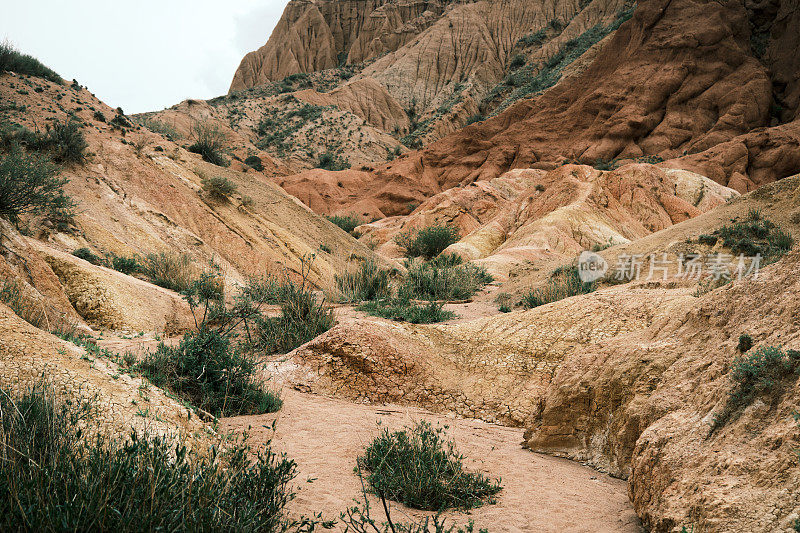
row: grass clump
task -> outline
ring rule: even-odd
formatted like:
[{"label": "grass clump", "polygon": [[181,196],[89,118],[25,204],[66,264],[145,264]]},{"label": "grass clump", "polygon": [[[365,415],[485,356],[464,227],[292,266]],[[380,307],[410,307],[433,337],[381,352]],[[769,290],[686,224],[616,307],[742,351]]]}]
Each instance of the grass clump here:
[{"label": "grass clump", "polygon": [[520,303],[524,308],[528,309],[551,303],[557,301],[570,297],[583,294],[587,294],[596,290],[596,282],[583,282],[580,278],[577,268],[572,267],[568,268],[560,268],[553,272],[548,282],[544,287],[531,290],[523,295]]},{"label": "grass clump", "polygon": [[18,146],[12,146],[9,152],[0,157],[0,216],[14,223],[18,221],[20,216],[30,213],[43,214],[53,217],[71,217],[76,204],[62,191],[68,180],[60,177],[58,168],[43,156],[33,153],[27,153]]},{"label": "grass clump", "polygon": [[439,511],[451,508],[467,509],[494,502],[493,496],[501,490],[500,482],[491,480],[482,474],[466,472],[463,465],[463,456],[458,453],[452,440],[447,439],[442,428],[433,428],[429,422],[419,422],[414,426],[390,433],[386,428],[367,448],[363,456],[359,457],[359,465],[369,473],[367,480],[372,489],[380,495],[417,509]]},{"label": "grass clump", "polygon": [[351,214],[349,215],[335,215],[325,216],[328,220],[346,232],[352,235],[355,233],[355,228],[363,223],[358,216]]},{"label": "grass clump", "polygon": [[61,123],[56,122],[52,126],[48,125],[46,134],[41,141],[41,146],[51,152],[54,162],[68,164],[80,164],[84,162],[86,158],[86,150],[88,145],[80,129],[78,122],[68,119]]},{"label": "grass clump", "polygon": [[753,341],[752,337],[748,334],[742,334],[739,338],[737,346],[737,350],[744,353],[750,350],[753,346]]},{"label": "grass clump", "polygon": [[201,181],[203,192],[216,201],[225,201],[231,195],[237,191],[237,185],[232,181],[222,176],[215,176],[217,177],[203,178]]},{"label": "grass clump", "polygon": [[357,309],[370,315],[384,318],[396,321],[402,321],[417,324],[428,324],[441,322],[455,318],[456,314],[450,311],[442,309],[444,304],[433,301],[423,305],[416,305],[411,303],[407,300],[395,299],[384,299],[367,302],[357,307]]},{"label": "grass clump", "polygon": [[57,395],[50,386],[39,385],[18,394],[4,390],[0,391],[0,452],[3,460],[0,478],[0,529],[7,531],[272,531],[296,530],[299,524],[287,521],[283,510],[293,496],[288,485],[296,474],[296,464],[285,457],[278,456],[267,447],[255,451],[242,444],[235,444],[222,453],[216,446],[203,455],[172,444],[164,439],[132,436],[124,442],[107,439],[94,430],[98,427],[95,410],[88,401],[75,402]]},{"label": "grass clump", "polygon": [[62,78],[54,71],[32,56],[19,52],[10,41],[6,40],[0,44],[0,71],[9,71],[24,75],[29,75],[42,78],[58,84],[62,84]]},{"label": "grass clump", "polygon": [[216,165],[225,167],[229,166],[230,162],[224,155],[226,138],[224,132],[215,124],[209,122],[205,123],[196,123],[191,130],[195,138],[195,143],[188,147],[188,151],[202,155],[203,160]]},{"label": "grass clump", "polygon": [[340,302],[356,302],[381,299],[390,296],[389,277],[389,270],[380,268],[374,260],[368,259],[361,263],[356,270],[348,270],[339,275],[334,276],[335,282],[340,295]]},{"label": "grass clump", "polygon": [[254,295],[269,294],[269,298],[278,297],[281,308],[281,315],[277,317],[265,317],[258,314],[255,318],[254,339],[252,343],[255,349],[267,354],[286,353],[309,341],[333,327],[335,321],[332,309],[325,306],[323,301],[319,301],[309,287],[308,279],[313,263],[313,256],[302,258],[299,282],[293,282],[287,277],[284,283],[277,284],[273,281],[263,280],[249,289]]},{"label": "grass clump", "polygon": [[783,351],[780,347],[768,346],[761,346],[741,356],[737,356],[732,363],[730,374],[730,378],[733,383],[733,389],[726,405],[718,416],[714,420],[715,428],[720,427],[733,418],[745,407],[751,403],[756,397],[771,393],[774,398],[780,393],[786,383],[790,381],[794,382],[800,374],[800,351],[792,350]]},{"label": "grass clump", "polygon": [[245,158],[244,163],[250,167],[257,171],[263,171],[264,167],[261,158],[255,155],[252,155]]},{"label": "grass clump", "polygon": [[152,283],[177,292],[182,292],[190,288],[193,282],[199,275],[199,271],[189,255],[184,254],[160,252],[145,255],[142,260],[141,271]]},{"label": "grass clump", "polygon": [[794,241],[790,234],[781,230],[771,221],[762,215],[759,210],[751,209],[744,220],[732,219],[730,223],[713,232],[711,236],[705,235],[700,237],[707,239],[710,245],[710,237],[715,237],[722,241],[723,246],[728,247],[734,255],[756,256],[760,254],[766,264],[776,261],[792,248]]},{"label": "grass clump", "polygon": [[235,341],[237,329],[260,316],[259,311],[265,300],[260,292],[247,287],[238,295],[232,309],[226,309],[223,303],[222,281],[217,272],[206,272],[194,281],[182,294],[189,305],[195,320],[196,331],[187,332],[176,347],[160,343],[155,351],[149,354],[135,367],[155,385],[170,390],[180,397],[217,416],[231,416],[278,411],[282,402],[276,394],[263,388],[256,375],[258,363],[254,354],[244,345]]},{"label": "grass clump", "polygon": [[469,298],[476,292],[493,280],[492,276],[482,267],[469,263],[463,263],[461,257],[451,254],[447,254],[429,262],[413,262],[408,265],[408,270],[398,290],[398,295],[402,299],[443,300],[461,300]]},{"label": "grass clump", "polygon": [[395,242],[403,249],[406,256],[411,258],[418,257],[422,257],[426,259],[432,259],[438,255],[449,246],[459,240],[458,230],[452,226],[446,225],[436,225],[423,228],[416,231],[409,231],[402,233],[395,238]]}]

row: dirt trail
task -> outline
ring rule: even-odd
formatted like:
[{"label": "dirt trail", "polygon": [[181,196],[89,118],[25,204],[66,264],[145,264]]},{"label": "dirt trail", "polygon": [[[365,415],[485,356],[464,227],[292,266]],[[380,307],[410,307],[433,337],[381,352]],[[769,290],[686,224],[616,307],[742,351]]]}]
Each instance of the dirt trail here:
[{"label": "dirt trail", "polygon": [[[221,429],[237,432],[248,430],[252,444],[262,443],[273,437],[274,449],[284,452],[298,463],[299,473],[295,481],[299,496],[289,505],[292,513],[309,515],[321,511],[326,518],[335,518],[360,495],[360,483],[353,471],[356,458],[382,427],[395,429],[421,419],[448,426],[447,432],[464,455],[469,469],[502,478],[503,487],[496,505],[487,505],[465,513],[448,513],[451,521],[465,523],[472,518],[478,527],[486,527],[491,532],[642,532],[627,495],[626,483],[570,461],[533,453],[521,448],[522,430],[490,424],[474,420],[449,418],[419,409],[391,406],[360,405],[286,389],[282,392],[284,407],[278,415],[275,435],[269,427],[277,415],[246,416],[221,420]],[[396,523],[423,514],[398,505],[392,505],[392,518]],[[379,504],[372,518],[384,519]]]}]

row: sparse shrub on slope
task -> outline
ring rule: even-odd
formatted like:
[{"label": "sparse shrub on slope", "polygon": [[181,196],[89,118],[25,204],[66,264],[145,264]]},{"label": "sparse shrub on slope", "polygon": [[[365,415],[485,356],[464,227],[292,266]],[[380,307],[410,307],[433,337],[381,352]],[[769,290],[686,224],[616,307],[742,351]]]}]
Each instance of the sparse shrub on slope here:
[{"label": "sparse shrub on slope", "polygon": [[59,176],[58,168],[47,159],[35,153],[27,153],[17,146],[13,146],[9,152],[0,156],[0,217],[6,218],[12,222],[17,222],[22,215],[32,213],[54,216],[62,215],[71,216],[75,204],[62,190],[68,180]]},{"label": "sparse shrub on slope", "polygon": [[148,254],[142,258],[141,272],[153,283],[162,287],[178,292],[186,291],[200,274],[199,270],[188,255],[175,253],[159,252]]},{"label": "sparse shrub on slope", "polygon": [[417,509],[440,511],[450,508],[468,509],[480,506],[486,502],[494,503],[493,496],[501,490],[500,480],[494,481],[481,474],[466,472],[463,465],[463,456],[458,453],[452,440],[447,439],[441,428],[433,428],[429,422],[420,422],[414,426],[393,433],[385,429],[367,448],[363,456],[358,459],[360,466],[369,473],[367,480],[375,493]]},{"label": "sparse shrub on slope", "polygon": [[264,171],[263,161],[258,156],[252,155],[245,158],[244,163],[252,168],[257,171]]},{"label": "sparse shrub on slope", "polygon": [[358,302],[368,300],[375,300],[388,297],[390,293],[388,270],[380,268],[373,259],[364,260],[355,270],[347,270],[340,275],[333,276],[342,302]]},{"label": "sparse shrub on slope", "polygon": [[362,222],[357,215],[335,215],[325,216],[328,220],[346,232],[352,235],[355,233],[355,228],[363,223]]},{"label": "sparse shrub on slope", "polygon": [[404,250],[406,256],[412,258],[421,256],[426,259],[431,259],[437,256],[446,248],[459,240],[459,235],[457,229],[451,226],[440,226],[436,225],[423,228],[417,231],[409,231],[402,233],[395,238],[395,242]]},{"label": "sparse shrub on slope", "polygon": [[549,281],[544,287],[531,290],[523,295],[520,303],[524,307],[529,309],[557,301],[574,296],[593,292],[596,288],[596,282],[585,283],[581,280],[576,267],[558,269],[553,272]]},{"label": "sparse shrub on slope", "polygon": [[189,146],[188,151],[195,153],[200,154],[205,161],[216,165],[225,167],[229,166],[230,162],[224,155],[225,147],[225,134],[214,124],[209,122],[207,123],[196,123],[192,129],[192,132],[196,140],[195,143]]},{"label": "sparse shrub on slope", "polygon": [[408,270],[398,290],[398,296],[402,299],[447,300],[461,300],[469,298],[476,292],[493,280],[492,276],[482,267],[469,263],[464,263],[460,257],[452,254],[447,254],[429,262],[411,262],[408,266]]},{"label": "sparse shrub on slope", "polygon": [[283,509],[293,496],[288,485],[296,474],[296,463],[274,453],[267,447],[255,451],[244,445],[232,445],[223,453],[216,446],[203,455],[158,438],[132,436],[125,443],[92,436],[96,412],[91,404],[64,399],[52,389],[41,384],[18,395],[11,391],[0,390],[0,455],[3,459],[0,471],[0,529],[4,531],[109,531],[126,532],[169,531],[262,531],[271,532],[296,530],[300,524],[286,520]]},{"label": "sparse shrub on slope", "polygon": [[781,230],[771,221],[763,216],[760,211],[752,209],[744,220],[733,219],[730,223],[723,226],[710,235],[700,235],[699,240],[711,245],[715,244],[717,239],[722,241],[723,246],[728,247],[734,255],[754,256],[760,254],[766,264],[776,261],[792,248],[794,241],[790,234]]},{"label": "sparse shrub on slope", "polygon": [[773,396],[778,395],[788,383],[794,383],[800,374],[800,351],[790,350],[784,352],[781,348],[772,346],[761,346],[741,356],[737,356],[733,362],[730,373],[733,389],[726,405],[714,421],[715,427],[719,427],[736,416],[757,397],[769,394]]},{"label": "sparse shrub on slope", "polygon": [[37,59],[27,54],[22,53],[15,49],[11,42],[7,40],[0,44],[0,71],[7,71],[14,72],[18,74],[29,75],[46,79],[57,84],[61,84],[63,80],[56,72],[43,64]]},{"label": "sparse shrub on slope", "polygon": [[80,164],[84,162],[86,158],[86,151],[88,144],[80,130],[80,126],[77,121],[68,119],[61,123],[57,122],[52,125],[48,125],[46,134],[40,141],[38,148],[48,150],[52,154],[53,160],[58,163],[71,164]]},{"label": "sparse shrub on slope", "polygon": [[103,259],[99,256],[86,247],[82,247],[73,251],[72,255],[88,262],[95,265],[99,265],[103,264]]},{"label": "sparse shrub on slope", "polygon": [[228,196],[229,196],[237,191],[237,187],[235,183],[225,177],[217,176],[218,177],[203,178],[201,182],[203,191],[214,200],[221,201],[227,200]]}]

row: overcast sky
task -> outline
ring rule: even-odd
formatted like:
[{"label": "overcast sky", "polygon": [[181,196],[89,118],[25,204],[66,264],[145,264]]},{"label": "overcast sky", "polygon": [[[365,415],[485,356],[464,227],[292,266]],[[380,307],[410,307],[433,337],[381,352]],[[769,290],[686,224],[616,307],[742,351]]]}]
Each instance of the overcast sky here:
[{"label": "overcast sky", "polygon": [[0,40],[7,38],[19,49],[36,57],[68,80],[76,79],[111,107],[121,106],[126,113],[160,110],[187,98],[209,98],[227,93],[234,72],[244,54],[261,46],[267,41],[288,0],[79,0],[33,0],[8,2],[4,2],[0,24]]}]

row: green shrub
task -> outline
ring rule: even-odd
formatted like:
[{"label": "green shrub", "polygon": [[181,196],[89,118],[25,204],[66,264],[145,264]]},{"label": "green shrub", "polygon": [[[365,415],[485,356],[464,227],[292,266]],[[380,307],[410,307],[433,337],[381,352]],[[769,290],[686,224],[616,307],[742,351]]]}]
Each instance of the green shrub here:
[{"label": "green shrub", "polygon": [[741,221],[737,218],[732,219],[730,223],[713,232],[712,236],[719,238],[724,246],[729,248],[734,255],[754,256],[760,254],[767,264],[776,261],[792,248],[795,240],[787,233],[780,230],[775,224],[765,217],[757,210],[750,210],[746,218]]},{"label": "green shrub", "polygon": [[705,245],[712,246],[716,244],[718,240],[717,236],[713,235],[703,234],[698,237],[698,242]]},{"label": "green shrub", "polygon": [[734,359],[731,367],[730,378],[733,383],[733,389],[726,405],[714,421],[715,428],[723,425],[737,414],[757,397],[770,393],[774,396],[778,394],[784,384],[788,381],[796,382],[800,369],[800,352],[791,349],[785,352],[778,347],[770,346],[762,346]]},{"label": "green shrub", "polygon": [[16,223],[22,215],[30,213],[45,214],[52,216],[71,218],[75,203],[62,191],[68,180],[59,176],[58,168],[45,158],[37,154],[27,153],[17,146],[12,146],[9,152],[0,157],[0,216]]},{"label": "green shrub", "polygon": [[198,269],[188,255],[174,253],[161,252],[148,254],[142,258],[141,272],[153,283],[176,292],[182,292],[188,289],[192,283],[200,274]]},{"label": "green shrub", "polygon": [[510,62],[509,67],[510,70],[515,70],[525,65],[527,60],[526,56],[522,54],[518,54],[513,56]]},{"label": "green shrub", "polygon": [[598,170],[605,171],[609,171],[613,170],[618,167],[618,163],[617,163],[616,159],[612,159],[608,160],[599,158],[594,161],[593,167]]},{"label": "green shrub", "polygon": [[383,299],[365,303],[357,307],[357,309],[370,315],[397,321],[402,321],[417,324],[425,324],[441,322],[455,318],[456,314],[450,311],[443,309],[443,303],[439,303],[432,301],[427,304],[421,305],[416,305],[412,304],[407,300],[402,300]]},{"label": "green shrub", "polygon": [[188,149],[191,152],[200,154],[205,161],[216,165],[225,167],[229,166],[230,162],[223,154],[225,150],[225,142],[226,138],[224,132],[215,124],[209,122],[207,123],[196,123],[192,129],[192,132],[196,140]]},{"label": "green shrub", "polygon": [[577,268],[572,267],[567,269],[558,269],[553,273],[545,286],[541,288],[534,289],[526,293],[522,296],[521,305],[528,309],[551,303],[557,301],[574,296],[593,292],[596,288],[596,282],[585,283],[580,278]]},{"label": "green shrub", "polygon": [[355,228],[363,223],[356,215],[350,215],[335,215],[325,216],[328,220],[342,229],[347,233],[354,234]]},{"label": "green shrub", "polygon": [[82,247],[77,249],[72,252],[72,255],[87,261],[92,264],[97,265],[101,265],[104,263],[103,258],[93,253],[90,249],[86,247]]},{"label": "green shrub", "polygon": [[201,181],[203,191],[210,197],[218,201],[228,200],[226,198],[237,191],[237,185],[230,180],[222,176],[215,176],[217,177],[203,178]]},{"label": "green shrub", "polygon": [[368,300],[375,300],[388,297],[390,293],[389,282],[389,272],[379,267],[374,260],[368,259],[360,264],[356,270],[347,270],[340,275],[333,276],[342,302],[356,302]]},{"label": "green shrub", "polygon": [[260,157],[253,155],[247,157],[244,161],[244,163],[252,168],[257,171],[263,171],[264,169],[263,163]]},{"label": "green shrub", "polygon": [[139,262],[136,256],[126,257],[122,256],[112,255],[110,259],[110,267],[118,271],[128,275],[131,275],[141,271],[142,267]]},{"label": "green shrub", "polygon": [[85,139],[78,123],[70,118],[61,123],[57,122],[52,125],[47,125],[47,131],[40,143],[40,149],[45,149],[49,150],[54,160],[59,163],[72,164],[80,164],[85,161],[88,144]]},{"label": "green shrub", "polygon": [[417,231],[410,231],[402,233],[395,238],[395,242],[403,249],[407,257],[422,257],[426,259],[430,259],[438,255],[446,248],[459,240],[458,230],[451,226],[441,226],[437,225],[423,228]]},{"label": "green shrub", "polygon": [[447,300],[461,300],[469,298],[476,292],[494,279],[488,274],[484,268],[470,263],[462,263],[461,257],[448,254],[429,262],[418,262],[409,264],[407,272],[398,290],[398,296],[402,299]]},{"label": "green shrub", "polygon": [[141,117],[136,119],[140,125],[155,133],[161,134],[169,140],[174,141],[180,140],[184,137],[179,133],[175,127],[165,122],[156,119]]},{"label": "green shrub", "polygon": [[288,485],[296,474],[296,463],[268,449],[253,450],[239,443],[222,452],[215,446],[206,453],[191,451],[158,437],[138,437],[133,433],[125,443],[94,435],[97,426],[94,408],[86,402],[76,402],[59,396],[49,387],[39,386],[17,395],[10,391],[0,391],[0,452],[4,460],[0,475],[0,529],[7,531],[112,531],[125,532],[168,531],[281,531],[297,528],[297,523],[288,523],[283,510],[293,496]]},{"label": "green shrub", "polygon": [[481,114],[476,114],[468,117],[466,121],[465,125],[468,125],[483,121],[486,118]]},{"label": "green shrub", "polygon": [[58,84],[62,84],[63,80],[57,73],[43,64],[38,60],[30,55],[24,54],[16,50],[10,42],[7,40],[0,44],[0,72],[5,71],[14,72],[18,74],[29,75],[43,78]]},{"label": "green shrub", "polygon": [[535,32],[529,33],[523,36],[517,43],[523,46],[541,45],[546,39],[546,29],[542,29]]},{"label": "green shrub", "polygon": [[386,429],[366,448],[365,454],[358,459],[360,466],[369,472],[367,479],[373,490],[379,494],[417,509],[441,511],[450,508],[468,509],[480,506],[486,501],[494,503],[493,496],[501,490],[500,481],[493,481],[481,474],[466,472],[463,466],[463,457],[458,453],[452,440],[447,439],[441,428],[433,428],[429,422],[419,422],[413,427],[393,432]]},{"label": "green shrub", "polygon": [[338,171],[346,169],[350,166],[345,159],[342,158],[331,152],[326,152],[321,154],[315,167],[332,171]]},{"label": "green shrub", "polygon": [[745,353],[751,349],[753,345],[753,341],[752,337],[748,334],[742,334],[739,338],[737,348],[741,353]]},{"label": "green shrub", "polygon": [[96,110],[93,114],[94,119],[98,121],[103,123],[107,122],[107,120],[104,114],[100,110]]}]

